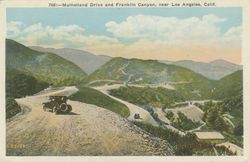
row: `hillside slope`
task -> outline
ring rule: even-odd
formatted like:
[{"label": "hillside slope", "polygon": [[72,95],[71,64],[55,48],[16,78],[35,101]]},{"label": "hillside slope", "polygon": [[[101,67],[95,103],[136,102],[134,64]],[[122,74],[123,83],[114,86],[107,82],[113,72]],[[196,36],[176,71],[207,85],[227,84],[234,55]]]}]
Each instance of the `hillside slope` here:
[{"label": "hillside slope", "polygon": [[127,59],[123,58],[114,58],[102,66],[97,70],[86,78],[84,82],[89,82],[97,80],[114,80],[129,83],[141,84],[142,83],[157,84],[171,82],[188,82],[208,80],[205,77],[190,70],[185,68],[173,65],[168,65],[152,60]]},{"label": "hillside slope", "polygon": [[174,62],[164,61],[159,61],[163,63],[176,65],[190,69],[210,79],[217,80],[218,80],[238,70],[242,69],[242,66],[240,65],[234,64],[230,62],[223,60],[217,60],[207,63],[203,62],[199,62],[190,60],[183,60]]},{"label": "hillside slope", "polygon": [[11,69],[15,69],[32,76],[41,81],[44,81],[51,84],[58,85],[66,85],[75,84],[79,82],[86,77],[86,73],[77,66],[71,62],[60,57],[52,53],[45,53],[36,51],[29,48],[21,44],[9,39],[6,39],[6,68]]},{"label": "hillside slope", "polygon": [[240,95],[244,94],[243,93],[243,71],[241,70],[239,70],[225,77],[218,81],[213,92],[213,98],[221,99],[228,98]]},{"label": "hillside slope", "polygon": [[89,104],[97,105],[97,106],[105,108],[118,114],[125,118],[127,118],[128,117],[130,113],[128,108],[123,104],[119,102],[96,90],[92,88],[88,87],[79,87],[79,91],[77,93],[70,97],[71,100],[83,102]]},{"label": "hillside slope", "polygon": [[63,48],[59,49],[49,48],[45,48],[37,46],[31,46],[30,48],[37,51],[44,52],[49,52],[54,53],[74,63],[87,73],[89,74],[93,72],[112,58],[108,56],[95,55],[89,52],[84,51],[75,49]]},{"label": "hillside slope", "polygon": [[20,107],[17,104],[15,100],[15,98],[18,98],[36,93],[49,86],[47,83],[38,81],[33,77],[22,73],[16,70],[12,70],[6,69],[6,82],[5,80],[6,86],[6,118],[9,118],[15,115],[21,111]]}]

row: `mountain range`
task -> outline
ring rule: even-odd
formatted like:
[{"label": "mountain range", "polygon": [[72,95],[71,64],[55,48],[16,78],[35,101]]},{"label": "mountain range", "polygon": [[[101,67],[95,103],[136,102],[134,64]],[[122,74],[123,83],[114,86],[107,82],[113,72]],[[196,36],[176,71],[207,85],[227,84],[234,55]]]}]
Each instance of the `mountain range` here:
[{"label": "mountain range", "polygon": [[[92,73],[110,60],[112,59],[112,57],[103,55],[97,55],[86,51],[74,49],[66,48],[57,49],[53,48],[46,48],[38,46],[30,46],[31,49],[42,52],[47,52],[54,53],[74,63],[78,66],[84,71],[88,74]],[[189,60],[172,61],[164,60],[160,60],[158,61],[162,63],[175,65],[187,68],[206,77],[213,80],[218,80],[238,70],[242,70],[242,66],[229,62],[225,60],[219,59],[208,63]]]},{"label": "mountain range", "polygon": [[218,80],[237,71],[242,69],[242,66],[231,63],[224,60],[216,60],[209,63],[197,62],[189,60],[184,60],[175,62],[167,61],[145,60],[136,59],[114,58],[107,56],[100,56],[84,51],[66,48],[59,49],[38,47],[40,46],[27,47],[12,40],[6,39],[6,65],[8,69],[17,69],[23,71],[28,74],[34,75],[39,80],[51,83],[56,84],[65,80],[72,80],[68,82],[74,82],[74,80],[84,80],[85,83],[97,80],[112,80],[130,83],[150,83],[154,84],[170,82],[197,82],[202,83],[199,81],[210,83],[210,80]]},{"label": "mountain range", "polygon": [[89,52],[84,51],[75,49],[65,48],[58,49],[52,48],[45,48],[38,46],[30,46],[31,49],[42,52],[48,52],[56,54],[74,63],[78,66],[84,71],[88,74],[92,73],[93,72],[99,68],[102,65],[111,59],[112,58],[108,56],[96,55]]},{"label": "mountain range", "polygon": [[221,60],[215,60],[211,62],[207,63],[203,62],[198,62],[190,60],[183,60],[174,62],[168,61],[159,61],[166,64],[171,64],[180,66],[193,70],[193,71],[203,75],[204,76],[210,79],[217,80],[218,80],[234,72],[242,69],[242,66],[220,59]]}]

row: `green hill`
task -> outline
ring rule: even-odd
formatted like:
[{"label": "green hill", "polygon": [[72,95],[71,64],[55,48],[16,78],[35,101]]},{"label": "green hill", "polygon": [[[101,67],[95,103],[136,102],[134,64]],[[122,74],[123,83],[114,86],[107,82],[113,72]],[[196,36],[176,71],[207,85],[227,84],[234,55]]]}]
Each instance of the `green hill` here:
[{"label": "green hill", "polygon": [[49,84],[47,83],[36,80],[34,77],[30,76],[16,70],[12,70],[6,69],[6,118],[9,118],[15,115],[21,111],[21,109],[16,102],[15,99],[16,98],[24,97],[25,96],[34,94],[40,91],[49,86]]},{"label": "green hill", "polygon": [[159,87],[160,88],[152,88],[148,87],[144,88],[138,87],[129,86],[125,87],[121,87],[118,89],[113,89],[108,92],[111,94],[111,95],[129,102],[140,106],[144,106],[147,105],[157,107],[168,107],[172,104],[176,102],[186,101],[185,100],[183,96],[182,98],[182,95],[174,90],[171,90]]},{"label": "green hill", "polygon": [[208,80],[198,80],[185,84],[179,84],[175,85],[175,90],[182,94],[183,97],[187,100],[194,100],[211,99],[211,94],[212,90],[216,84],[216,81],[211,80],[207,79]]},{"label": "green hill", "polygon": [[128,107],[125,105],[119,102],[104,94],[92,88],[81,86],[83,87],[79,87],[78,86],[79,90],[77,93],[70,97],[71,100],[73,100],[82,102],[95,105],[106,109],[116,113],[126,118],[128,117],[130,113]]},{"label": "green hill", "polygon": [[220,100],[227,99],[233,97],[238,96],[243,94],[243,81],[242,70],[239,70],[217,81],[211,80],[206,80],[188,83],[189,84],[184,84],[176,85],[175,87],[177,91],[181,92],[183,96],[187,99],[211,99]]},{"label": "green hill", "polygon": [[232,97],[240,95],[244,94],[243,93],[243,71],[241,70],[239,70],[223,78],[217,82],[212,95],[213,95],[212,97],[216,99],[223,99]]},{"label": "green hill", "polygon": [[230,119],[232,120],[232,121],[235,125],[235,129],[233,129],[233,133],[237,138],[229,136],[230,139],[234,141],[234,143],[242,145],[242,138],[236,136],[242,136],[243,134],[243,71],[239,70],[225,77],[218,81],[213,93],[213,98],[221,99],[223,100],[222,104],[223,110],[227,111],[231,115],[235,118]]},{"label": "green hill", "polygon": [[37,80],[44,81],[51,84],[61,86],[76,84],[86,77],[86,73],[77,66],[71,62],[64,59],[63,58],[52,53],[45,53],[36,51],[29,48],[21,44],[9,39],[6,39],[6,68],[13,70],[18,70],[23,73],[32,76],[34,76]]},{"label": "green hill", "polygon": [[97,80],[112,80],[130,83],[142,84],[140,83],[156,84],[170,82],[188,82],[208,80],[205,77],[190,70],[185,68],[173,65],[167,65],[154,60],[127,59],[118,57],[120,58],[114,58],[105,64],[100,68],[86,78],[84,82],[89,82]]}]

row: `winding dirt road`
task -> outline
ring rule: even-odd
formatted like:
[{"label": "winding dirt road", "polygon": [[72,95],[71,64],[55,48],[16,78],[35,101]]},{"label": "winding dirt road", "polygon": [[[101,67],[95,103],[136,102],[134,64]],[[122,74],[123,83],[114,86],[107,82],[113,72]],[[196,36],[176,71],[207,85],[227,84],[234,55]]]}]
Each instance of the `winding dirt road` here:
[{"label": "winding dirt road", "polygon": [[[136,105],[123,100],[113,96],[108,93],[109,90],[113,89],[117,89],[122,86],[125,86],[122,84],[116,84],[114,85],[108,85],[96,87],[93,87],[97,90],[98,90],[106,95],[119,102],[124,104],[128,107],[130,112],[130,116],[128,118],[129,120],[134,121],[138,121],[153,125],[154,126],[159,126],[159,125],[150,114],[149,112],[142,108]],[[140,115],[140,119],[135,119],[134,116],[135,114],[139,114]]]},{"label": "winding dirt road", "polygon": [[41,95],[17,99],[18,104],[23,108],[23,113],[13,117],[6,122],[6,139],[7,155],[13,156],[14,155],[63,155],[173,155],[173,151],[167,142],[158,138],[153,137],[136,126],[129,121],[110,111],[96,106],[75,101],[68,101],[68,103],[72,105],[73,109],[72,113],[65,115],[56,115],[50,112],[44,112],[42,109],[42,102],[46,101],[45,94]]}]

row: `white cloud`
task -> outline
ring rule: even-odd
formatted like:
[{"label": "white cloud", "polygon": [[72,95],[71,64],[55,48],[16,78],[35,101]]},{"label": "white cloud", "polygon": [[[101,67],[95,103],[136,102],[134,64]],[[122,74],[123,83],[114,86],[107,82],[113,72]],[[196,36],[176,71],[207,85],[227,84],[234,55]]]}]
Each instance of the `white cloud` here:
[{"label": "white cloud", "polygon": [[23,31],[23,32],[28,33],[35,32],[43,30],[43,27],[41,23],[36,23],[38,24],[34,24],[25,28]]},{"label": "white cloud", "polygon": [[137,15],[135,16],[130,16],[123,22],[119,23],[112,21],[106,23],[107,31],[111,32],[115,37],[123,38],[128,39],[142,39],[151,40],[157,41],[158,40],[166,42],[201,41],[210,41],[221,37],[221,32],[218,24],[227,20],[214,15],[205,15],[200,19],[196,17],[192,17],[183,19],[181,19],[174,17],[167,17],[144,15]]},{"label": "white cloud", "polygon": [[20,34],[22,29],[24,26],[25,25],[21,22],[17,21],[12,21],[8,23],[7,24],[7,31],[8,29],[7,35],[11,37],[15,37],[19,35]]},{"label": "white cloud", "polygon": [[226,31],[222,32],[220,23],[227,21],[226,19],[210,14],[211,15],[206,15],[201,18],[193,17],[182,19],[174,17],[167,17],[144,15],[129,16],[126,20],[119,22],[110,21],[105,24],[106,30],[112,34],[112,36],[104,35],[106,34],[100,35],[88,34],[83,27],[73,24],[71,25],[53,26],[46,25],[39,23],[27,26],[21,22],[9,22],[7,28],[8,37],[26,45],[37,45],[58,48],[66,47],[82,49],[98,54],[104,54],[113,56],[132,57],[152,59],[169,59],[173,60],[184,59],[193,59],[197,58],[211,60],[217,58],[221,59],[226,58],[233,60],[236,56],[234,55],[240,55],[241,34],[242,28],[241,26],[232,27]]},{"label": "white cloud", "polygon": [[104,35],[87,35],[84,28],[75,24],[71,25],[66,25],[53,27],[39,23],[27,26],[21,22],[9,22],[7,27],[8,31],[8,37],[18,40],[28,45],[36,45],[49,44],[47,45],[56,44],[65,44],[65,46],[70,46],[70,45],[87,47],[85,46],[108,44],[106,45],[117,44],[123,45],[123,39],[131,40],[135,43],[148,44],[154,42],[154,44],[166,44],[170,45],[187,44],[216,44],[220,43],[225,44],[234,44],[239,45],[241,39],[240,35],[241,27],[233,27],[223,34],[221,31],[220,24],[218,24],[228,20],[209,13],[201,18],[195,17],[184,18],[182,19],[174,17],[168,17],[144,15],[140,15],[130,16],[125,20],[119,23],[112,21],[108,22],[105,24],[107,31],[113,33],[112,37]]},{"label": "white cloud", "polygon": [[[117,39],[102,35],[88,35],[84,33],[85,29],[84,28],[74,24],[72,25],[67,25],[52,27],[53,26],[44,25],[40,23],[34,24],[29,26],[25,26],[25,25],[18,22],[10,22],[7,27],[8,33],[8,37],[16,40],[27,45],[35,45],[50,46],[53,44],[68,47],[73,46],[77,47],[88,46],[92,45],[116,43]],[[11,34],[14,33],[16,34]]]},{"label": "white cloud", "polygon": [[228,30],[223,36],[223,41],[228,44],[231,45],[240,45],[242,36],[242,26],[236,26],[238,27],[233,27]]}]

